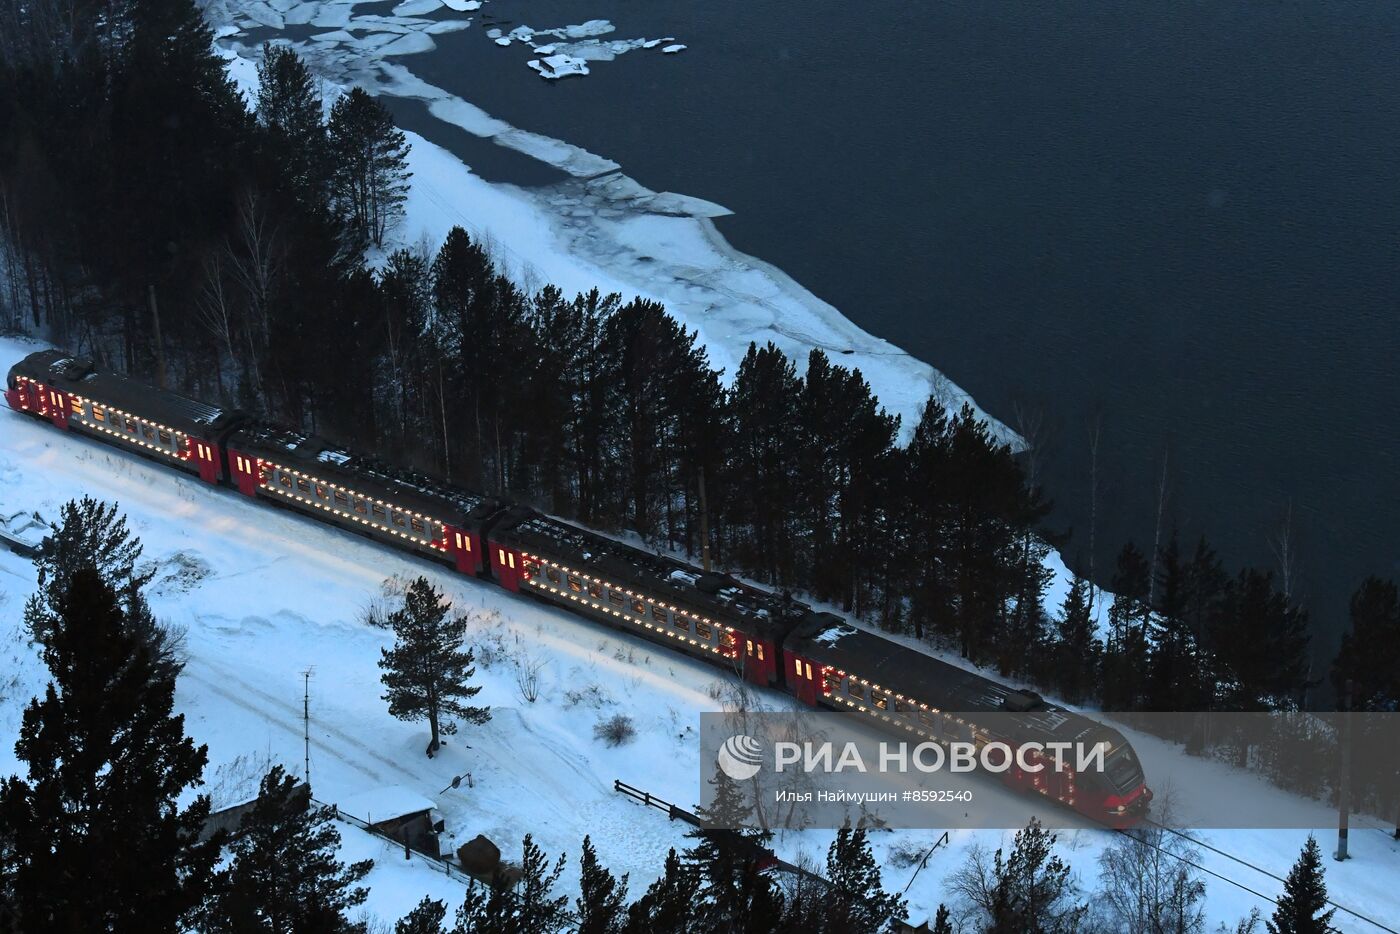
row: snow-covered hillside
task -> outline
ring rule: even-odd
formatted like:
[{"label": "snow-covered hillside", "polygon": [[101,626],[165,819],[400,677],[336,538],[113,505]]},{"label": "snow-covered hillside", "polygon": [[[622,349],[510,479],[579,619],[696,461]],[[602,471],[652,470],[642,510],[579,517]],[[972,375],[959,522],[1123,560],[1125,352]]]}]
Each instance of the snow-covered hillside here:
[{"label": "snow-covered hillside", "polygon": [[[292,514],[273,509],[4,409],[0,414],[0,514],[30,509],[52,517],[62,502],[85,493],[119,502],[160,571],[150,587],[153,607],[167,623],[187,628],[188,662],[176,698],[191,734],[210,748],[209,784],[224,801],[246,796],[269,759],[300,773],[302,760],[302,671],[311,668],[311,777],[317,798],[330,802],[385,785],[403,785],[436,801],[458,843],[484,832],[511,855],[528,832],[550,853],[567,852],[574,861],[584,834],[591,834],[604,861],[640,889],[658,874],[667,848],[684,846],[684,828],[612,791],[617,778],[687,807],[698,799],[701,770],[695,733],[700,712],[718,708],[712,693],[728,676],[642,642]],[[376,663],[389,635],[357,621],[385,576],[426,574],[471,614],[483,701],[494,709],[489,725],[464,730],[434,759],[425,758],[426,729],[388,716]],[[44,668],[20,632],[20,609],[34,585],[32,565],[20,556],[0,551],[0,774],[16,770],[12,744],[24,704],[44,684]],[[1400,846],[1376,828],[1353,830],[1353,861],[1328,865],[1328,883],[1338,902],[1379,920],[1400,918]],[[458,902],[457,883],[367,835],[343,827],[348,856],[377,856],[369,908],[386,919],[402,915],[425,893]],[[942,882],[975,840],[996,846],[1002,833],[954,831],[909,889],[913,917],[919,921],[947,897]],[[1231,831],[1208,834],[1212,843],[1282,876],[1296,855],[1304,833]],[[941,834],[937,831],[878,833],[875,844],[890,886],[903,888],[914,871],[900,856],[923,853]],[[1062,832],[1062,845],[1089,888],[1107,832],[1088,828]],[[1212,924],[1242,917],[1259,899],[1216,879],[1207,879]],[[831,833],[811,831],[778,838],[778,850],[789,859],[824,856]],[[593,737],[596,723],[619,712],[633,718],[638,732],[633,741],[612,749]],[[1204,864],[1265,894],[1277,894],[1278,883],[1207,852]],[[524,700],[515,675],[521,662],[539,666],[541,689],[534,703]],[[0,342],[0,371],[34,346],[5,339]],[[964,778],[981,795],[1004,793],[978,778]],[[1377,929],[1339,914],[1343,931]],[[790,703],[783,695],[766,693],[762,702],[780,710]],[[454,776],[471,773],[471,784],[443,793]],[[1030,815],[1038,801],[1007,799]]]}]

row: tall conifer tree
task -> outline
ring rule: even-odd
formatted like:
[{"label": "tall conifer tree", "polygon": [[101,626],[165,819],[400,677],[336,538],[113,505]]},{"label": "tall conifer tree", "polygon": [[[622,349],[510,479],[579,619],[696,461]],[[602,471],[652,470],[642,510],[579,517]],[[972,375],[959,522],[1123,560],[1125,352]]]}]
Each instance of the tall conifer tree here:
[{"label": "tall conifer tree", "polygon": [[13,908],[24,930],[170,932],[182,929],[205,895],[222,840],[216,837],[201,843],[198,838],[210,805],[203,795],[182,808],[176,799],[200,782],[207,752],[184,735],[183,716],[174,714],[174,673],[159,667],[150,647],[131,631],[118,596],[95,569],[79,568],[63,587],[54,624],[42,654],[52,677],[43,698],[33,700],[25,711],[15,754],[28,765],[28,779],[13,776],[0,785],[0,876],[13,886]]},{"label": "tall conifer tree", "polygon": [[396,636],[395,647],[381,650],[380,665],[390,713],[401,720],[428,720],[432,736],[426,753],[431,757],[440,746],[440,736],[455,734],[458,725],[445,717],[454,716],[473,724],[481,724],[490,719],[490,709],[465,703],[482,689],[467,683],[475,672],[473,653],[464,647],[467,622],[465,616],[451,614],[451,607],[425,577],[418,577],[406,590],[403,606],[389,615],[388,621]]}]

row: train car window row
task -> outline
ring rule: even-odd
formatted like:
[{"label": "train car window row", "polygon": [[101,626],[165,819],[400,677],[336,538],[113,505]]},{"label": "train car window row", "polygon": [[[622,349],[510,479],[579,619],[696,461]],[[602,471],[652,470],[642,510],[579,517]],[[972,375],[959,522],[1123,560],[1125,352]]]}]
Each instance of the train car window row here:
[{"label": "train car window row", "polygon": [[[79,396],[69,396],[69,418],[80,424],[135,445],[164,454],[174,459],[185,460],[194,455],[188,448],[188,435]],[[59,406],[57,393],[50,393],[55,407]]]},{"label": "train car window row", "polygon": [[[730,657],[737,652],[737,641],[733,633],[724,627],[696,618],[692,629],[690,615],[586,575],[557,567],[534,556],[524,556],[526,573],[523,579],[526,584],[589,606],[607,616],[626,620],[657,633]],[[750,640],[750,655],[754,643]],[[759,658],[763,647],[758,646]],[[690,637],[692,631],[699,639]]]},{"label": "train car window row", "polygon": [[[827,689],[825,695],[835,703],[877,716],[886,721],[906,728],[920,735],[943,742],[958,738],[966,739],[974,735],[975,726],[960,717],[954,717],[939,710],[867,684],[856,678],[832,669],[824,669]],[[839,688],[844,680],[844,694]],[[867,701],[867,687],[870,695]]]},{"label": "train car window row", "polygon": [[[388,507],[341,489],[333,489],[326,483],[318,482],[275,465],[269,465],[269,476],[264,484],[267,489],[361,523],[378,527],[394,535],[432,545],[434,521]],[[240,470],[249,462],[240,457]],[[459,548],[463,545],[462,536],[458,533]]]}]

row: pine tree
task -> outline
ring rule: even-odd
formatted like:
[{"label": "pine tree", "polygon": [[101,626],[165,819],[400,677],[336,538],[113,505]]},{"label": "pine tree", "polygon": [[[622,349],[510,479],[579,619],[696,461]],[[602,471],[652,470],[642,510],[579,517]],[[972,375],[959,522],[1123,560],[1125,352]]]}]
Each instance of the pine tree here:
[{"label": "pine tree", "polygon": [[1253,711],[1297,707],[1306,684],[1308,637],[1306,611],[1294,606],[1276,586],[1272,573],[1245,567],[1227,590],[1209,636],[1209,646],[1219,668],[1217,679],[1224,688],[1220,703],[1224,710]]},{"label": "pine tree", "polygon": [[671,849],[666,859],[662,876],[651,885],[645,894],[628,908],[627,915],[626,934],[689,934],[697,929],[695,919],[700,879],[682,860],[675,849]]},{"label": "pine tree", "polygon": [[446,906],[444,902],[424,897],[418,905],[396,923],[393,934],[443,934]]},{"label": "pine tree", "polygon": [[577,918],[577,934],[617,934],[622,930],[626,915],[627,875],[618,880],[599,862],[590,838],[585,835],[580,866],[580,896],[575,902]]},{"label": "pine tree", "polygon": [[61,602],[66,588],[79,568],[88,567],[95,569],[103,581],[114,590],[129,612],[136,604],[140,590],[153,577],[154,569],[137,569],[144,549],[141,542],[128,528],[125,515],[118,512],[118,504],[99,501],[85,495],[81,500],[70,500],[61,507],[59,522],[51,526],[51,533],[44,540],[41,552],[35,562],[38,578],[38,590],[26,610],[26,622],[35,641],[44,642]]},{"label": "pine tree", "polygon": [[574,920],[568,910],[568,896],[553,896],[552,890],[564,868],[565,858],[561,855],[551,868],[547,857],[528,834],[524,837],[520,876],[513,889],[505,873],[498,872],[488,885],[471,887],[457,913],[454,934],[555,934],[570,926]]},{"label": "pine tree", "polygon": [[490,717],[489,708],[470,706],[464,702],[478,694],[481,687],[467,684],[475,672],[473,652],[463,648],[467,623],[465,615],[450,616],[451,607],[425,577],[418,577],[405,592],[403,607],[390,614],[388,621],[396,636],[395,647],[381,651],[380,666],[384,673],[381,679],[387,690],[383,698],[388,702],[391,715],[406,721],[427,719],[432,732],[427,754],[432,757],[440,746],[440,735],[456,733],[457,724],[443,715],[453,715],[473,724],[484,724]]},{"label": "pine tree", "polygon": [[793,429],[799,418],[802,386],[792,362],[771,342],[761,349],[752,343],[739,367],[729,399],[728,414],[735,443],[728,480],[731,492],[728,530],[737,562],[768,583],[786,585],[793,579],[795,558],[793,522],[796,511],[797,464],[801,452]]},{"label": "pine tree", "polygon": [[1342,698],[1347,680],[1353,683],[1353,692],[1348,709],[1360,711],[1393,711],[1400,707],[1400,592],[1394,582],[1370,576],[1354,593],[1350,602],[1350,630],[1343,635],[1341,646],[1332,667],[1332,681],[1338,700]]},{"label": "pine tree", "polygon": [[930,934],[954,934],[950,916],[950,912],[945,904],[939,904]]},{"label": "pine tree", "polygon": [[262,59],[257,66],[258,86],[256,98],[256,113],[259,126],[263,129],[265,156],[271,162],[281,167],[281,174],[293,195],[309,208],[318,209],[326,204],[329,162],[326,128],[323,121],[321,95],[316,79],[298,54],[289,46],[264,43]]},{"label": "pine tree", "polygon": [[699,810],[702,827],[686,835],[697,842],[685,854],[686,861],[701,877],[696,916],[707,930],[769,930],[776,926],[783,913],[783,896],[763,871],[772,857],[768,846],[772,833],[744,826],[752,813],[752,806],[734,781],[717,768],[712,784],[715,789],[710,805]]},{"label": "pine tree", "polygon": [[1325,910],[1328,902],[1320,849],[1315,838],[1310,835],[1284,883],[1284,891],[1271,918],[1266,924],[1269,934],[1327,934],[1336,930],[1330,923],[1336,909]]},{"label": "pine tree", "polygon": [[1072,703],[1080,703],[1085,699],[1091,687],[1097,684],[1103,646],[1096,637],[1089,601],[1089,583],[1076,575],[1065,598],[1059,619],[1056,624],[1055,643],[1056,671],[1060,688],[1066,700]]},{"label": "pine tree", "polygon": [[386,230],[403,214],[410,174],[407,168],[409,148],[404,134],[394,126],[391,116],[381,103],[359,87],[354,87],[333,104],[328,125],[329,142],[333,167],[333,190],[336,207],[356,244],[383,247]]},{"label": "pine tree", "polygon": [[209,812],[208,797],[200,796],[182,809],[176,799],[200,782],[207,752],[184,736],[183,716],[173,714],[174,676],[158,668],[149,647],[136,638],[124,617],[122,601],[96,570],[80,567],[68,581],[50,579],[62,597],[43,654],[52,678],[43,698],[33,700],[24,713],[15,755],[28,765],[29,778],[9,777],[0,787],[0,877],[13,885],[13,908],[26,930],[171,932],[183,928],[205,895],[222,840],[216,837],[200,844],[197,837]]},{"label": "pine tree", "polygon": [[199,928],[212,934],[247,934],[254,931],[275,934],[351,934],[364,931],[364,924],[347,920],[346,911],[363,903],[368,892],[358,885],[372,866],[370,859],[345,866],[336,858],[340,843],[331,808],[312,805],[310,788],[275,765],[261,781],[259,796],[252,809],[244,815],[230,848],[231,862],[218,876]]},{"label": "pine tree", "polygon": [[907,917],[907,904],[897,894],[885,892],[882,886],[881,872],[875,861],[863,828],[852,830],[848,825],[840,828],[827,856],[826,878],[830,884],[825,900],[825,917],[828,928],[833,931],[847,931],[853,934],[874,934]]}]

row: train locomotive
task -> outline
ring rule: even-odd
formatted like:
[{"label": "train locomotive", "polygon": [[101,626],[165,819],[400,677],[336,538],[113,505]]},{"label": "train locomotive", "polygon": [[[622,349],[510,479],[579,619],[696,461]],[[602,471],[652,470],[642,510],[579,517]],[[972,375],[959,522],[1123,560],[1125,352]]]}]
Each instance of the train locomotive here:
[{"label": "train locomotive", "polygon": [[[1110,827],[1129,826],[1145,817],[1152,797],[1133,749],[1119,732],[1026,691],[1003,686],[780,594],[640,548],[512,502],[481,494],[332,445],[325,440],[101,370],[88,361],[53,349],[30,354],[10,369],[4,395],[11,409],[139,454],[199,478],[448,565],[456,571],[551,604],[727,670],[755,685],[781,690],[810,706],[865,713],[882,730],[935,741],[1030,743],[1102,743],[1106,768],[1087,772],[1009,769],[1000,776],[1009,786],[1044,796]],[[979,723],[978,714],[999,714]]]}]

